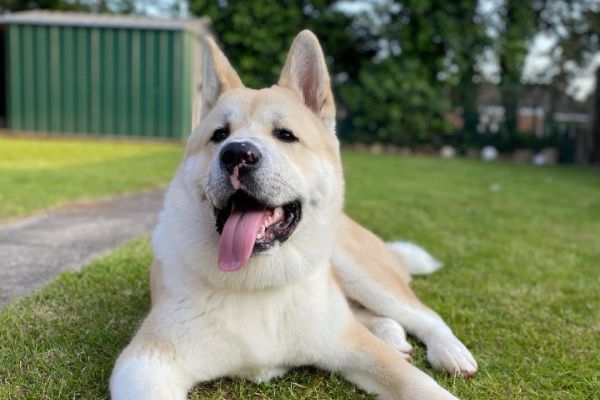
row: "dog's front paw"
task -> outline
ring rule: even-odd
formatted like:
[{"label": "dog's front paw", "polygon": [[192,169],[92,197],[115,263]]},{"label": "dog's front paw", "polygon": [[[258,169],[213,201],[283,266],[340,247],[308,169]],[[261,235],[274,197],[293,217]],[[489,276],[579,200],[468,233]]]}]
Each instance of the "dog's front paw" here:
[{"label": "dog's front paw", "polygon": [[436,369],[445,371],[455,376],[469,377],[474,375],[478,368],[477,363],[471,353],[456,337],[452,337],[444,339],[428,345],[427,352],[427,358],[432,367]]}]

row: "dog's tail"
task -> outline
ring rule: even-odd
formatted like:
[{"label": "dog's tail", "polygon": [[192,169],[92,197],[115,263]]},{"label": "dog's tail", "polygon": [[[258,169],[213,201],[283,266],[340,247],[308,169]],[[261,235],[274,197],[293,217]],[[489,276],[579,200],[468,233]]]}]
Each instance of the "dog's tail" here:
[{"label": "dog's tail", "polygon": [[388,242],[387,245],[393,254],[401,259],[402,263],[406,265],[411,275],[425,275],[430,274],[440,269],[443,265],[442,263],[431,256],[428,252],[418,245],[408,242]]}]

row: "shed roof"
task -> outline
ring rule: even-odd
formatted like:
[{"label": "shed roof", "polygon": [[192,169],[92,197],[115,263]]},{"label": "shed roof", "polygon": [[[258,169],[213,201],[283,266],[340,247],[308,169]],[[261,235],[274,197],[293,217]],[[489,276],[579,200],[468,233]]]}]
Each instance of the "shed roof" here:
[{"label": "shed roof", "polygon": [[199,33],[205,32],[209,23],[209,18],[177,19],[155,18],[144,16],[105,14],[97,14],[81,12],[66,12],[39,10],[32,10],[3,15],[0,19],[0,23],[31,25],[54,25],[111,28],[126,28],[160,30],[166,30],[189,31]]}]

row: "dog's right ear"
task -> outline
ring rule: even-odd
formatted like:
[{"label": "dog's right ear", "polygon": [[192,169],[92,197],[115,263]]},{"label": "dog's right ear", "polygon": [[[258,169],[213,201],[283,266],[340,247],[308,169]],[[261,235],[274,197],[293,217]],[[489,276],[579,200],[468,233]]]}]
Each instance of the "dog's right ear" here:
[{"label": "dog's right ear", "polygon": [[238,75],[235,71],[226,57],[211,37],[206,39],[206,47],[204,71],[204,77],[202,85],[202,93],[203,101],[201,113],[201,119],[209,112],[216,103],[219,97],[224,93],[232,89],[244,87],[243,83]]}]

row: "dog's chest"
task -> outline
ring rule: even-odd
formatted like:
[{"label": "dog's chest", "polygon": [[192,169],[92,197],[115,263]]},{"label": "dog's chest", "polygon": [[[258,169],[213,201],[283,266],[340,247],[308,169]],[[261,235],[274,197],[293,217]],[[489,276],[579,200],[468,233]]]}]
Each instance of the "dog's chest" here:
[{"label": "dog's chest", "polygon": [[204,305],[207,311],[198,321],[201,333],[200,340],[214,349],[214,355],[221,360],[231,360],[231,366],[228,372],[232,375],[245,375],[246,371],[283,365],[287,366],[302,365],[310,362],[315,353],[319,353],[321,348],[326,347],[332,330],[340,331],[342,325],[345,301],[341,293],[331,290],[330,282],[322,282],[316,281],[306,285],[296,285],[279,290],[241,293],[213,294]]}]

